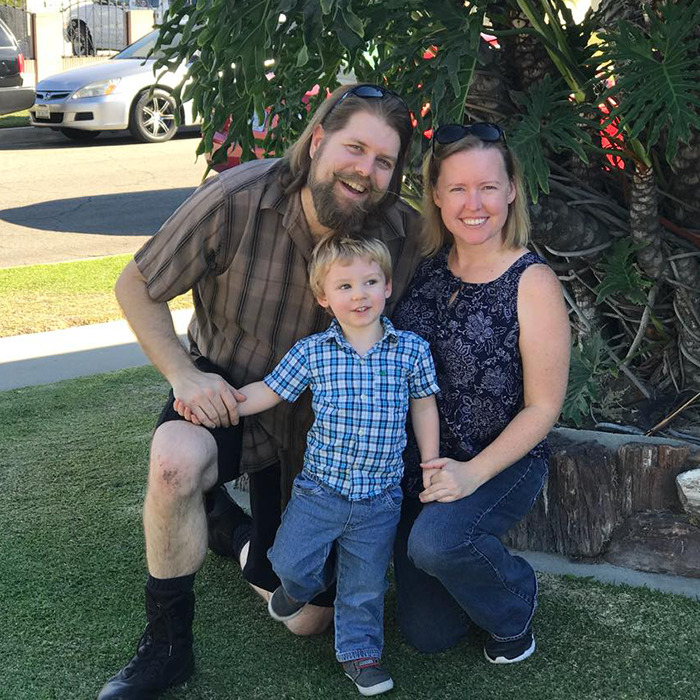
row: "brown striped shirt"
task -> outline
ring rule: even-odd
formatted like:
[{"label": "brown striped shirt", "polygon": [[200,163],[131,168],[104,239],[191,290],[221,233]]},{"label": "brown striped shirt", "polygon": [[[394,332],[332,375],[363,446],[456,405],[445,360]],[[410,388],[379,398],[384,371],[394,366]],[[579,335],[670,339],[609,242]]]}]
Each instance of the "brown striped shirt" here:
[{"label": "brown striped shirt", "polygon": [[[236,387],[264,378],[299,338],[327,329],[330,318],[317,303],[309,287],[307,265],[314,243],[302,209],[300,194],[285,195],[278,179],[278,159],[266,159],[243,164],[206,181],[164,224],[161,228],[135,255],[136,264],[146,280],[151,299],[165,302],[192,289],[195,311],[188,333],[192,355],[203,355],[228,373],[228,380]],[[241,471],[256,471],[281,460],[286,479],[300,469],[306,431],[313,420],[308,393],[294,405],[283,403],[269,411],[245,419]],[[390,250],[394,267],[393,292],[387,308],[389,314],[407,285],[418,262],[419,216],[407,203],[399,202],[373,219],[366,234],[383,240]]]}]

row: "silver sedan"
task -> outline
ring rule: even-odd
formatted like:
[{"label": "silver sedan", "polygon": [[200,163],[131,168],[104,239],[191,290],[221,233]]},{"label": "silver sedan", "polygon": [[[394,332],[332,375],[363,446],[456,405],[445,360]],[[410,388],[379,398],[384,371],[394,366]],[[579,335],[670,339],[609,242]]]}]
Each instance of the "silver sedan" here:
[{"label": "silver sedan", "polygon": [[102,131],[129,129],[137,139],[147,142],[163,142],[169,140],[177,131],[176,116],[179,110],[181,126],[194,125],[190,104],[177,105],[171,91],[185,78],[185,65],[180,66],[177,70],[154,74],[154,57],[146,58],[155,43],[158,33],[154,30],[105,62],[66,71],[40,81],[36,87],[36,101],[30,112],[32,126],[58,130],[68,137],[77,140],[91,140]]}]

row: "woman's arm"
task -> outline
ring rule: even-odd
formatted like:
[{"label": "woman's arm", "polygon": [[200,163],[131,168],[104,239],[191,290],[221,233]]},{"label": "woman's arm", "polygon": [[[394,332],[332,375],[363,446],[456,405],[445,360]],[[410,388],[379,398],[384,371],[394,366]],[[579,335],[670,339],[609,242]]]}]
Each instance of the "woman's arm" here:
[{"label": "woman's arm", "polygon": [[421,465],[431,470],[428,474],[430,484],[419,496],[423,502],[436,501],[447,502],[457,500],[470,494],[494,476],[523,457],[547,435],[559,416],[565,395],[568,376],[570,349],[570,331],[568,317],[559,282],[552,270],[540,264],[527,269],[521,278],[518,295],[519,345],[523,368],[524,406],[503,431],[490,445],[468,462],[459,462],[444,457]]}]

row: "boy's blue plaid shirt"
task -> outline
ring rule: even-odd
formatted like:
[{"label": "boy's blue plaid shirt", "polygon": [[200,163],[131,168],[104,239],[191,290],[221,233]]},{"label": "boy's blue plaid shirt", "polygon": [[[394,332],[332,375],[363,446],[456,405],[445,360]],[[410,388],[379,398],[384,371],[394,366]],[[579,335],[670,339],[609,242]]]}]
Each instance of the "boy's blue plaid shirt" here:
[{"label": "boy's blue plaid shirt", "polygon": [[433,361],[428,343],[414,333],[395,330],[389,320],[382,317],[384,336],[361,358],[345,339],[336,319],[327,330],[298,341],[264,380],[266,385],[285,400],[294,402],[308,386],[312,390],[315,421],[308,434],[304,465],[307,472],[350,500],[358,500],[374,496],[400,482],[403,472],[402,453],[406,443],[406,419],[410,398],[422,398],[439,392]]}]

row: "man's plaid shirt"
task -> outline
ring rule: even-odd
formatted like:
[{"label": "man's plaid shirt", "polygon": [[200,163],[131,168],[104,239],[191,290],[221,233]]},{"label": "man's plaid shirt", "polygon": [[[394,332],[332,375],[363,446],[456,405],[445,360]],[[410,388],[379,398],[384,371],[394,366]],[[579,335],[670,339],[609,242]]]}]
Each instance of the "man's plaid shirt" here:
[{"label": "man's plaid shirt", "polygon": [[[242,164],[206,181],[135,255],[137,266],[146,281],[151,300],[163,302],[191,290],[195,311],[188,333],[192,357],[204,356],[222,370],[227,381],[237,388],[267,376],[298,339],[327,330],[330,318],[318,304],[309,286],[307,267],[315,242],[306,221],[299,193],[286,195],[279,178],[280,160],[264,159]],[[282,470],[282,493],[286,496],[292,480],[301,467],[306,432],[314,419],[307,395],[293,405],[284,403],[244,421],[241,471],[255,472],[279,462]],[[392,256],[392,296],[387,302],[387,316],[404,292],[420,259],[419,239],[420,217],[407,203],[401,201],[369,218],[363,234],[384,241]]]},{"label": "man's plaid shirt", "polygon": [[308,386],[311,390],[315,421],[307,436],[307,446],[303,467],[310,475],[351,500],[358,500],[375,496],[400,482],[403,472],[402,453],[406,443],[406,419],[410,398],[424,398],[439,391],[433,362],[428,343],[414,333],[395,330],[389,320],[383,317],[384,336],[361,358],[344,337],[338,322],[334,320],[327,331],[307,337],[297,342],[271,373],[264,378],[265,384],[286,401],[294,402]]}]

